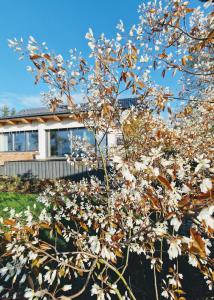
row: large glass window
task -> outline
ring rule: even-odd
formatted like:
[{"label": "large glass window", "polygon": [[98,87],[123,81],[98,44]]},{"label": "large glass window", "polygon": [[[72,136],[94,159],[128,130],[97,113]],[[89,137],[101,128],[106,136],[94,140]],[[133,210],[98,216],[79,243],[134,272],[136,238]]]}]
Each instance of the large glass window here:
[{"label": "large glass window", "polygon": [[63,156],[66,154],[70,153],[70,146],[69,135],[69,131],[67,130],[51,130],[50,133],[50,148],[51,156]]},{"label": "large glass window", "polygon": [[38,131],[31,131],[33,132],[29,132],[27,136],[27,148],[29,151],[33,151],[38,150]]},{"label": "large glass window", "polygon": [[66,154],[73,154],[80,155],[83,150],[81,146],[77,146],[83,144],[84,146],[84,142],[85,142],[89,145],[95,147],[95,140],[92,132],[91,132],[85,128],[76,128],[74,129],[69,129],[51,130],[48,132],[50,136],[50,150],[49,152],[50,156],[63,156]]},{"label": "large glass window", "polygon": [[0,138],[1,143],[0,147],[0,151],[6,151],[4,152],[15,151],[19,152],[28,151],[34,151],[38,150],[38,131],[26,131],[24,132],[13,132],[5,133],[1,134],[1,140]]},{"label": "large glass window", "polygon": [[9,151],[13,151],[13,137],[12,133],[8,133],[10,134],[5,135],[6,143],[5,142],[6,149],[4,150]]},{"label": "large glass window", "polygon": [[25,151],[26,151],[26,134],[23,132],[18,132],[20,133],[15,133],[14,146],[14,150],[18,152]]}]

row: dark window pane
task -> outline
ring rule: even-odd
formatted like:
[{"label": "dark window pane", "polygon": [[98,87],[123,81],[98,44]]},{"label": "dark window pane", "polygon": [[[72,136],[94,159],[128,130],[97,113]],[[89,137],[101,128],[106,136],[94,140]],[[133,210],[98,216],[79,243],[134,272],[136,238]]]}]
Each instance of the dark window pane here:
[{"label": "dark window pane", "polygon": [[38,131],[32,131],[34,132],[29,132],[28,135],[28,145],[27,150],[32,151],[38,150]]},{"label": "dark window pane", "polygon": [[11,133],[7,134],[7,151],[13,151],[13,137]]},{"label": "dark window pane", "polygon": [[8,135],[8,151],[13,151],[13,136],[10,132]]},{"label": "dark window pane", "polygon": [[74,157],[78,157],[87,155],[87,153],[91,148],[92,146],[94,150],[95,144],[95,140],[94,136],[92,132],[84,128],[80,128],[76,129],[71,129],[71,131],[70,133],[72,137],[72,154]]},{"label": "dark window pane", "polygon": [[84,140],[88,142],[89,144],[94,145],[95,145],[95,140],[94,136],[92,132],[84,128],[80,128],[78,129],[70,130],[72,131],[72,135],[78,137],[82,140],[84,141]]},{"label": "dark window pane", "polygon": [[84,128],[80,128],[78,129],[72,129],[54,130],[50,130],[50,155],[53,156],[65,156],[63,155],[72,153],[74,155],[80,155],[82,151],[82,149],[77,150],[75,146],[76,142],[76,139],[78,139],[79,143],[83,142],[84,140],[90,144],[94,146],[95,144],[95,140],[92,132],[91,132]]},{"label": "dark window pane", "polygon": [[1,147],[2,151],[13,151],[13,140],[12,133],[4,133],[3,136],[3,145]]},{"label": "dark window pane", "polygon": [[4,133],[3,136],[3,145],[1,145],[1,151],[33,151],[38,150],[38,131],[27,131],[23,132],[14,132]]},{"label": "dark window pane", "polygon": [[15,133],[15,138],[14,143],[15,149],[13,150],[18,151],[26,151],[26,137],[24,132],[19,132],[21,133]]},{"label": "dark window pane", "polygon": [[50,133],[50,142],[51,152],[51,156],[65,156],[63,155],[71,153],[70,148],[69,131],[67,129],[65,130],[51,130]]}]

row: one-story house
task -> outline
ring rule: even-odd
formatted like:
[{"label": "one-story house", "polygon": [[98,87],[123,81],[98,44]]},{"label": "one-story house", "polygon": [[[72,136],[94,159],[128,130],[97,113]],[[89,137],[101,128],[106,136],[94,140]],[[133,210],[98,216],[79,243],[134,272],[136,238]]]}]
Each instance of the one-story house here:
[{"label": "one-story house", "polygon": [[[71,141],[71,136],[79,137],[81,139],[87,140],[88,142],[96,147],[96,145],[93,134],[80,123],[73,118],[70,110],[65,106],[59,106],[53,113],[48,107],[44,107],[29,109],[25,109],[12,116],[0,117],[0,165],[3,165],[7,162],[29,161],[36,160],[42,161],[53,159],[65,158],[65,154],[70,154],[72,146]],[[106,140],[103,142],[110,147],[117,144],[118,135],[113,130],[108,133]],[[124,109],[128,108],[134,103],[135,99],[129,98],[125,99],[120,99],[119,102],[120,106]],[[83,103],[82,108],[84,112],[87,108]]]}]

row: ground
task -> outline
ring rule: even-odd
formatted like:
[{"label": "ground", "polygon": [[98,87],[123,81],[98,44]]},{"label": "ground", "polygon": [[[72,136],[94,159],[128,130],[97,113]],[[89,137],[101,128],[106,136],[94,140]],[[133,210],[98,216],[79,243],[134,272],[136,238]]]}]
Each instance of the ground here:
[{"label": "ground", "polygon": [[[10,209],[13,208],[17,211],[15,212],[20,212],[28,206],[32,208],[36,202],[37,195],[28,194],[24,194],[8,192],[0,192],[0,217],[6,217],[8,213],[5,210],[8,206]],[[32,210],[36,213],[38,213],[41,208],[41,206],[40,205],[36,205],[38,206]]]}]

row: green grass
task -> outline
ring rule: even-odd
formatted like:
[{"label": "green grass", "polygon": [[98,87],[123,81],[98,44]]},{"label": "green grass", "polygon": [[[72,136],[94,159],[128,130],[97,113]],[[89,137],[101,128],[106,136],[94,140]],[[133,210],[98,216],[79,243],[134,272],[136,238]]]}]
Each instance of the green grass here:
[{"label": "green grass", "polygon": [[[36,202],[36,195],[27,194],[23,194],[10,192],[0,192],[0,217],[4,218],[8,216],[8,212],[4,211],[4,209],[8,207],[9,209],[12,208],[18,213],[25,210],[28,206],[32,209],[34,215],[38,215],[41,210],[42,206],[42,205]],[[34,208],[34,204],[36,204],[36,208]]]}]

